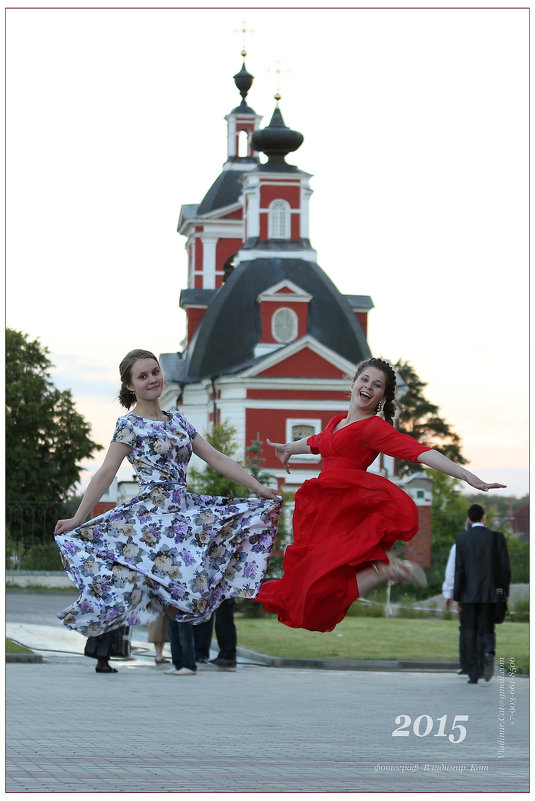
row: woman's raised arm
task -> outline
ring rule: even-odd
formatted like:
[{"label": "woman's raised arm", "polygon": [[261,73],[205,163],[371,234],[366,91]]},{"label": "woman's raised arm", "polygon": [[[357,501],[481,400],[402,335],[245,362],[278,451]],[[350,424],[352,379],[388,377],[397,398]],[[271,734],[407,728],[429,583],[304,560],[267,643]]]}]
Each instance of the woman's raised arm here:
[{"label": "woman's raised arm", "polygon": [[506,485],[499,483],[489,483],[485,482],[461,466],[457,464],[439,452],[433,449],[425,452],[418,456],[417,461],[452,477],[465,481],[470,485],[479,490],[486,492],[490,489],[505,488]]}]

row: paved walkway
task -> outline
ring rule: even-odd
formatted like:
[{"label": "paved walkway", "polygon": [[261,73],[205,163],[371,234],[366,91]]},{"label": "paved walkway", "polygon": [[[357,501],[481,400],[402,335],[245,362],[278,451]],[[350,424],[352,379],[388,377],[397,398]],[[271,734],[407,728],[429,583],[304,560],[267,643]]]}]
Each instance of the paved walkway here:
[{"label": "paved walkway", "polygon": [[528,792],[528,678],[516,676],[507,659],[491,681],[472,686],[454,672],[395,672],[282,668],[250,664],[243,656],[235,672],[202,665],[195,677],[169,677],[156,668],[146,642],[131,660],[114,660],[120,673],[100,676],[73,641],[81,635],[61,629],[60,640],[51,640],[48,627],[9,623],[7,634],[30,644],[44,657],[41,664],[7,663],[6,792],[155,792]]}]

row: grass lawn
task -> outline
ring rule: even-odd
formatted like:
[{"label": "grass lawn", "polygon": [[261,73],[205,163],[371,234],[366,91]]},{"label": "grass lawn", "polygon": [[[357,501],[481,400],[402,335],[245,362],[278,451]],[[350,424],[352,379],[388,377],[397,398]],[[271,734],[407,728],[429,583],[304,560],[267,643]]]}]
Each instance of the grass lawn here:
[{"label": "grass lawn", "polygon": [[10,639],[6,637],[6,654],[30,654],[34,652],[24,646],[18,644],[14,642]]},{"label": "grass lawn", "polygon": [[[236,622],[239,645],[257,652],[280,657],[312,658],[458,661],[458,621],[435,618],[406,619],[388,618],[347,617],[331,632],[322,633],[290,628],[279,623],[274,616],[259,618],[249,618],[236,615]],[[496,660],[514,658],[518,668],[528,673],[529,661],[529,623],[506,623],[496,626],[497,644]]]}]

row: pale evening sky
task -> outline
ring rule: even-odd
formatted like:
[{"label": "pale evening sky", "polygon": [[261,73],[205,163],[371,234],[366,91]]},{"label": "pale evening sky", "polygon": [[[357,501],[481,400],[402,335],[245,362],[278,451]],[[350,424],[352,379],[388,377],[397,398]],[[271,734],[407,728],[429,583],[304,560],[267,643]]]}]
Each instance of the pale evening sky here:
[{"label": "pale evening sky", "polygon": [[[138,346],[158,353],[179,350],[186,320],[178,305],[180,289],[186,287],[186,253],[176,229],[181,204],[200,202],[226,159],[226,115],[241,100],[231,78],[241,68],[242,20],[246,19],[246,67],[255,77],[247,102],[269,123],[279,87],[284,121],[306,137],[300,149],[286,159],[312,175],[310,238],[320,265],[344,294],[370,294],[375,305],[369,316],[369,344],[374,355],[410,361],[427,385],[426,394],[461,437],[469,468],[487,480],[507,482],[510,495],[528,492],[528,281],[529,9],[94,9],[8,9],[6,18],[7,254],[7,325],[39,338],[51,351],[56,385],[72,390],[79,411],[93,424],[93,437],[106,447],[121,409],[117,401],[119,362],[127,351]],[[84,467],[93,472],[102,459],[102,451]],[[129,466],[118,477],[130,478]]]}]

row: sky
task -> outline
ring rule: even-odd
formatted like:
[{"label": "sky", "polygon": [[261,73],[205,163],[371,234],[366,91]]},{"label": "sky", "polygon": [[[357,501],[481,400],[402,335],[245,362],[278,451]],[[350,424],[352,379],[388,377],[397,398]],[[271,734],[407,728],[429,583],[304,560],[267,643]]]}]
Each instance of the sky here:
[{"label": "sky", "polygon": [[[370,295],[375,305],[369,316],[368,339],[373,355],[409,361],[426,384],[426,395],[461,438],[469,469],[486,480],[508,483],[507,493],[520,496],[528,491],[529,48],[529,10],[516,8],[262,9],[151,9],[13,8],[6,13],[6,324],[40,340],[50,351],[53,380],[60,389],[70,389],[97,442],[107,446],[121,408],[117,402],[119,361],[134,346],[160,353],[180,350],[186,319],[178,304],[180,289],[187,287],[185,241],[176,231],[181,204],[199,203],[220,172],[226,157],[226,115],[241,101],[232,77],[241,68],[245,26],[246,66],[255,78],[247,100],[268,125],[278,89],[284,122],[304,134],[304,145],[286,160],[311,174],[310,237],[320,265],[343,293]],[[99,465],[103,452],[84,464],[84,481]],[[131,468],[123,467],[118,478],[130,478]]]}]

